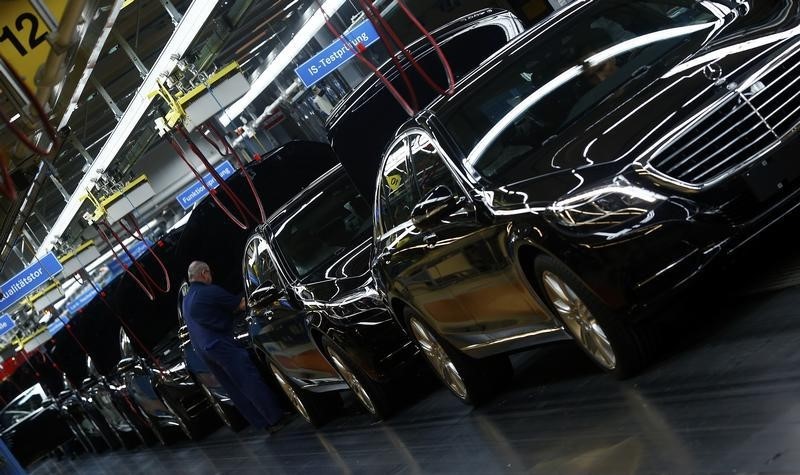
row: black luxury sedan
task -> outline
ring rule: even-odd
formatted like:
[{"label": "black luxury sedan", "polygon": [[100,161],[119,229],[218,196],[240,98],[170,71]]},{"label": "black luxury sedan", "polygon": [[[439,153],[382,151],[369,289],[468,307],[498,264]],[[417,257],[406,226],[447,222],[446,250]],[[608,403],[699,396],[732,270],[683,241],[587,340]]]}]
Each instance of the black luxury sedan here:
[{"label": "black luxury sedan", "polygon": [[336,389],[342,387],[336,373],[344,380],[370,414],[377,418],[388,416],[395,404],[389,388],[392,381],[403,376],[416,360],[417,349],[379,298],[372,284],[370,266],[372,221],[368,202],[361,196],[341,166],[336,166],[279,209],[248,241],[243,262],[244,282],[250,319],[264,321],[254,338],[265,351],[274,374],[296,408],[309,422],[318,423],[325,415],[311,392],[334,384]]},{"label": "black luxury sedan", "polygon": [[639,370],[650,356],[641,321],[657,303],[689,281],[718,257],[734,251],[798,205],[800,163],[793,156],[800,115],[800,80],[800,2],[790,0],[697,2],[687,0],[577,1],[522,35],[457,84],[455,95],[440,98],[401,128],[383,156],[375,198],[375,277],[396,315],[411,332],[440,377],[462,401],[478,402],[491,391],[490,378],[506,371],[509,352],[564,337],[564,329],[596,363],[622,378]]}]

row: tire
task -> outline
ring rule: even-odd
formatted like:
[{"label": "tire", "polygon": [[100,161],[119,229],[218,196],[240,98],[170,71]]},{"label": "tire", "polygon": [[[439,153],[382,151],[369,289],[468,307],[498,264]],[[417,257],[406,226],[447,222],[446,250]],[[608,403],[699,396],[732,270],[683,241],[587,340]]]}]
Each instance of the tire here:
[{"label": "tire", "polygon": [[468,356],[459,351],[433,331],[429,325],[419,316],[406,307],[405,316],[410,335],[414,338],[433,371],[443,384],[463,403],[476,406],[486,402],[494,396],[498,388],[510,380],[513,374],[513,369],[507,355],[497,355],[482,359],[475,359]]},{"label": "tire", "polygon": [[213,407],[215,412],[225,426],[235,432],[239,432],[247,426],[247,422],[238,410],[233,406],[225,404],[218,400],[208,388],[200,383],[198,383],[202,388]]},{"label": "tire", "polygon": [[535,271],[541,296],[581,349],[602,369],[620,379],[632,376],[638,372],[648,363],[653,347],[646,342],[646,327],[621,320],[593,294],[577,275],[561,262],[549,256],[539,256],[535,262]]},{"label": "tire", "polygon": [[119,402],[115,400],[114,402],[114,406],[124,419],[139,442],[145,446],[150,444],[152,440],[152,433],[142,416],[135,412],[133,408],[127,406],[127,401]]},{"label": "tire", "polygon": [[194,441],[200,440],[205,434],[200,425],[200,421],[192,419],[178,404],[174,403],[168,395],[162,394],[162,399],[165,405],[175,417],[181,431],[189,440]]},{"label": "tire", "polygon": [[294,384],[272,361],[269,366],[276,380],[294,408],[306,421],[316,427],[323,425],[331,419],[335,415],[339,413],[342,403],[341,397],[338,392],[315,393],[301,389]]},{"label": "tire", "polygon": [[387,419],[392,413],[394,408],[390,397],[385,387],[371,378],[341,350],[337,348],[328,340],[323,340],[323,348],[332,365],[354,393],[364,409],[376,420]]}]

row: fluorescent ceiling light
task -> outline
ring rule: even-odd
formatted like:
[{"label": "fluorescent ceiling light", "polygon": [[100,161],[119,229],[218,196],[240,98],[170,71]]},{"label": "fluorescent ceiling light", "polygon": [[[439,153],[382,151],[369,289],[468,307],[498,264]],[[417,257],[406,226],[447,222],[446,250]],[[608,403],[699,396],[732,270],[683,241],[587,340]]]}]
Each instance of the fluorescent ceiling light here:
[{"label": "fluorescent ceiling light", "polygon": [[12,123],[18,119],[20,118],[20,114],[18,113],[16,114],[10,118],[9,122]]},{"label": "fluorescent ceiling light", "polygon": [[223,112],[219,119],[224,126],[228,125],[243,112],[245,108],[261,94],[290,63],[325,24],[323,11],[329,15],[333,14],[344,4],[345,0],[327,0],[321,6],[300,29],[284,48],[255,80],[246,94]]},{"label": "fluorescent ceiling light", "polygon": [[161,73],[172,71],[178,58],[182,57],[208,18],[218,0],[193,0],[188,9],[141,85],[136,92],[127,108],[98,154],[90,169],[82,178],[68,202],[37,251],[36,257],[39,258],[46,254],[53,244],[67,228],[79,210],[86,191],[94,188],[94,182],[111,163],[150,104],[147,94],[157,89],[157,79]]}]

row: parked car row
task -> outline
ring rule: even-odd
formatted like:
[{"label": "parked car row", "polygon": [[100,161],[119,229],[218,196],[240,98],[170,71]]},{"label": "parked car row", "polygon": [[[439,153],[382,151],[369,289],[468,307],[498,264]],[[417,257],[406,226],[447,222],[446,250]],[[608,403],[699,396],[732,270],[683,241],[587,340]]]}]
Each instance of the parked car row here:
[{"label": "parked car row", "polygon": [[[651,360],[652,346],[645,322],[663,300],[688,287],[703,271],[740,247],[800,204],[800,166],[791,158],[800,124],[799,40],[800,4],[791,0],[698,2],[687,0],[579,0],[527,31],[507,11],[483,10],[434,31],[458,81],[452,97],[426,92],[409,61],[399,62],[419,88],[420,113],[408,119],[379,80],[371,77],[340,103],[328,122],[330,145],[293,142],[247,166],[269,219],[246,231],[229,224],[213,200],[203,200],[160,253],[170,254],[170,272],[181,281],[191,260],[208,261],[219,285],[244,294],[248,308],[236,324],[238,338],[265,375],[307,421],[318,426],[336,414],[345,389],[377,420],[397,411],[398,389],[413,383],[424,362],[460,401],[476,405],[488,399],[513,373],[508,354],[559,340],[572,340],[602,369],[621,378],[635,374]],[[109,426],[119,434],[146,426],[163,442],[162,428],[178,427],[191,439],[202,435],[199,422],[215,416],[234,429],[244,424],[217,381],[193,351],[180,312],[181,293],[176,290],[145,312],[127,295],[119,306],[177,323],[147,356],[135,348],[124,333],[111,406],[120,418]],[[422,40],[409,47],[426,70],[435,71],[433,48]],[[246,205],[256,209],[240,173],[227,180]],[[380,67],[388,80],[399,84],[401,76],[391,62]],[[89,389],[104,377],[98,376],[83,383]],[[465,55],[466,44],[481,44]]]},{"label": "parked car row", "polygon": [[[459,80],[454,96],[439,96],[388,139],[373,178],[372,209],[362,208],[349,176],[336,167],[277,211],[248,241],[242,271],[250,315],[275,322],[266,330],[273,338],[281,325],[299,317],[311,342],[374,415],[382,415],[381,375],[392,373],[384,365],[410,347],[421,351],[444,384],[463,402],[480,403],[512,373],[507,354],[545,343],[571,338],[602,369],[621,378],[635,374],[651,360],[652,346],[645,322],[662,300],[687,287],[709,266],[734,251],[798,206],[800,167],[791,159],[800,122],[798,2],[696,2],[676,0],[631,1],[580,1],[520,35]],[[275,372],[302,413],[305,380],[293,374],[305,372],[280,345],[267,347],[268,357],[288,362]],[[332,147],[352,151],[344,163],[363,162],[362,175],[375,159],[369,143],[346,144],[336,132]],[[366,107],[374,97],[361,92],[353,107]],[[377,339],[365,329],[385,326]],[[352,122],[345,109],[335,123]]]}]

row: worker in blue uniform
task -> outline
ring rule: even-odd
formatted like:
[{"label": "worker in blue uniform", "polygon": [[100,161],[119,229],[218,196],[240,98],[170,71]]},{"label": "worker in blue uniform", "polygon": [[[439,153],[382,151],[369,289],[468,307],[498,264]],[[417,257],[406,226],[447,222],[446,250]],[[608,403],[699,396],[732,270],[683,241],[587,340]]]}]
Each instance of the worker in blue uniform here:
[{"label": "worker in blue uniform", "polygon": [[245,309],[245,300],[212,283],[211,270],[207,263],[200,261],[193,261],[188,268],[189,289],[183,300],[182,309],[193,346],[226,391],[232,402],[253,427],[259,429],[269,429],[272,433],[285,423],[285,417],[281,404],[270,388],[266,385],[246,350],[236,345],[233,335],[233,315]]}]

